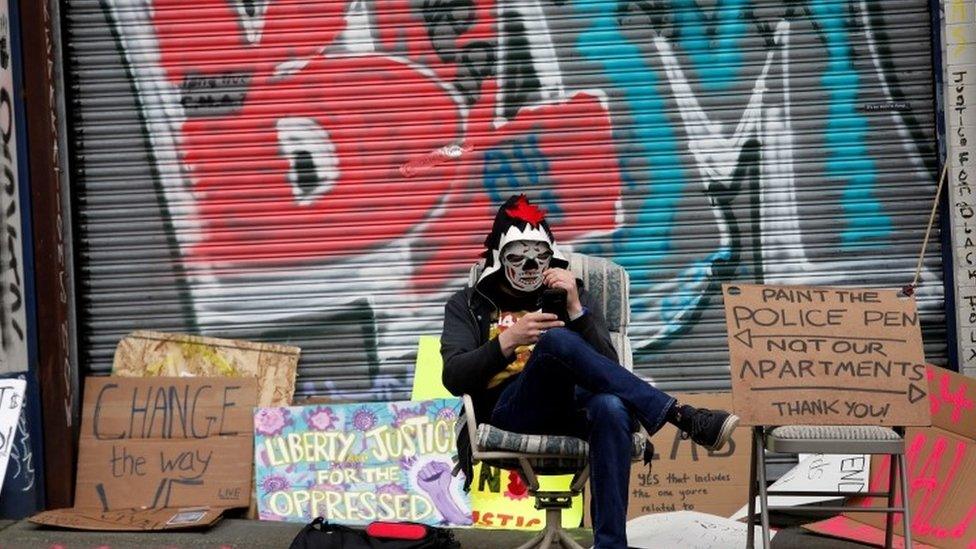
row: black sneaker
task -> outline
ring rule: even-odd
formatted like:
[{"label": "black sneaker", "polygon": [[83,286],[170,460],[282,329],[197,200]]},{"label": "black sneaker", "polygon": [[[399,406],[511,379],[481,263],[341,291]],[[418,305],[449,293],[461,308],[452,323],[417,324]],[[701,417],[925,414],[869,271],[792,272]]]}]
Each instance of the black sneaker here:
[{"label": "black sneaker", "polygon": [[681,431],[683,438],[690,438],[696,443],[709,450],[716,451],[721,449],[728,441],[739,422],[739,417],[724,411],[717,410],[715,411],[702,408],[695,408],[689,405],[682,405],[676,411],[676,424]]}]

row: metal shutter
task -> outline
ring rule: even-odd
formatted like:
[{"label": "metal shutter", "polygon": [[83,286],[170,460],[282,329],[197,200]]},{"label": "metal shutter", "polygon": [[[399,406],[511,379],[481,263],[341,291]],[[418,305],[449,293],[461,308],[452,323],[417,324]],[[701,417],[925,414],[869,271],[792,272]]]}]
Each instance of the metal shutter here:
[{"label": "metal shutter", "polygon": [[[929,9],[926,0],[777,2],[699,1],[384,0],[340,2],[309,0],[68,0],[64,9],[71,104],[82,362],[94,373],[109,370],[115,343],[129,330],[146,328],[285,342],[303,347],[298,391],[358,398],[401,398],[409,392],[418,335],[439,333],[444,300],[462,283],[497,205],[513,192],[525,192],[545,207],[561,243],[620,262],[632,275],[632,329],[637,371],[666,389],[728,388],[727,357],[719,285],[724,280],[899,287],[910,282],[933,195],[936,169]],[[935,363],[945,362],[942,267],[936,234],[927,253],[921,296],[927,357]]]}]

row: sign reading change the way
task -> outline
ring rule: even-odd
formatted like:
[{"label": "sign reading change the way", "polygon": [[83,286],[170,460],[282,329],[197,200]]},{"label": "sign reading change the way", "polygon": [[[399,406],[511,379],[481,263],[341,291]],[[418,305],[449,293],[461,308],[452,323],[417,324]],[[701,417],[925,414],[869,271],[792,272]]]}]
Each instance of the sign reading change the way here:
[{"label": "sign reading change the way", "polygon": [[728,284],[723,286],[730,355],[734,410],[747,425],[814,424],[929,425],[927,383],[918,314],[914,299],[901,297],[897,291],[838,288]]}]

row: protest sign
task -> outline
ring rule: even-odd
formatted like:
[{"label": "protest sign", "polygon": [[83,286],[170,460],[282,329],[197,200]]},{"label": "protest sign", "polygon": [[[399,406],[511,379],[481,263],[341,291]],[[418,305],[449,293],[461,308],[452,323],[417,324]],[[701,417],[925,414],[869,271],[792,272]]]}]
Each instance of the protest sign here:
[{"label": "protest sign", "polygon": [[[0,484],[6,475],[6,469],[18,435],[18,429],[26,388],[26,381],[22,379],[0,379]],[[2,483],[0,489],[2,491]]]},{"label": "protest sign", "polygon": [[259,408],[254,415],[256,479],[259,517],[263,520],[307,522],[318,516],[344,524],[367,524],[375,520],[410,521],[431,524],[467,525],[471,523],[470,501],[462,489],[462,479],[451,475],[455,453],[454,426],[460,406],[460,399],[434,399],[418,402],[393,402],[269,408]]},{"label": "protest sign", "polygon": [[731,365],[733,408],[746,425],[814,424],[929,425],[927,386],[918,314],[913,299],[900,297],[897,291],[816,287],[725,284],[723,288]]},{"label": "protest sign", "polygon": [[[292,346],[161,332],[139,330],[131,333],[122,339],[117,346],[113,362],[113,375],[122,376],[147,377],[159,376],[182,377],[214,376],[227,377],[247,376],[258,379],[258,406],[288,406],[292,404],[300,348]],[[248,512],[248,518],[257,518],[256,498],[252,497],[252,505]]]},{"label": "protest sign", "polygon": [[[479,463],[474,466],[470,495],[473,525],[477,528],[539,530],[545,522],[545,510],[535,509],[535,499],[528,494],[527,487],[516,471],[489,466]],[[435,398],[446,398],[452,396],[442,384],[441,377],[443,367],[440,352],[440,337],[425,335],[419,338],[418,349],[411,400],[416,401]],[[578,527],[583,517],[583,495],[572,497],[572,505],[561,513],[562,525],[567,528]],[[573,475],[538,475],[540,490],[569,491]]]},{"label": "protest sign", "polygon": [[[677,511],[639,517],[628,521],[626,528],[629,548],[638,549],[678,548],[683,549],[725,549],[745,546],[748,529],[746,524],[721,517],[694,511]],[[758,548],[762,545],[761,528],[756,525],[753,529],[753,540]],[[775,536],[775,531],[770,533],[771,538]]]},{"label": "protest sign", "polygon": [[61,509],[42,513],[31,517],[30,521],[48,526],[80,530],[115,531],[142,531],[175,530],[208,526],[218,521],[226,509],[218,507],[191,507],[189,508],[132,509],[113,511],[106,511],[95,508],[81,508]]},{"label": "protest sign", "polygon": [[[538,530],[544,526],[546,512],[535,508],[535,498],[529,495],[528,488],[517,471],[488,466],[480,462],[474,468],[474,480],[471,487],[472,517],[473,525],[477,528],[495,529]],[[584,499],[582,494],[572,498],[571,506],[561,513],[561,522],[564,528],[577,528],[583,519]],[[568,492],[572,479],[572,475],[538,475],[540,490]]]},{"label": "protest sign", "polygon": [[[827,492],[842,492],[854,495],[867,490],[870,467],[870,456],[855,454],[840,455],[822,454],[811,454],[801,458],[799,463],[770,486],[768,491]],[[825,495],[819,496],[781,496],[769,495],[767,505],[784,507],[810,504],[820,502],[839,499],[846,496]],[[730,519],[737,520],[747,516],[747,506],[743,505]],[[759,509],[759,500],[757,496],[755,509]]]},{"label": "protest sign", "polygon": [[[976,546],[976,466],[976,380],[933,366],[928,366],[926,372],[931,392],[932,426],[927,428],[908,428],[906,435],[906,456],[910,498],[912,536],[917,548],[923,544],[944,548],[970,549]],[[852,500],[850,512],[805,527],[820,533],[874,543],[881,543],[884,538],[884,514],[855,513],[858,507],[885,505],[885,498],[862,497]],[[887,491],[890,456],[874,456],[871,461],[870,491]],[[901,518],[897,514],[895,534],[901,534]],[[895,538],[895,547],[903,547],[901,536]],[[895,504],[900,505],[900,495]]]},{"label": "protest sign", "polygon": [[221,510],[248,506],[250,498],[252,427],[252,410],[256,403],[256,381],[251,378],[143,378],[93,377],[86,382],[74,508],[45,512],[30,518],[36,523],[90,529],[105,529],[108,523],[113,530],[182,528],[209,524],[219,518]]},{"label": "protest sign", "polygon": [[151,377],[155,376],[184,377],[216,376],[225,377],[255,377],[258,381],[258,406],[289,406],[292,402],[300,348],[286,345],[139,330],[131,333],[122,339],[116,348],[113,363],[113,375],[129,377]]},{"label": "protest sign", "polygon": [[[640,461],[632,464],[629,489],[628,519],[648,514],[687,510],[724,516],[731,514],[748,500],[751,433],[746,429],[737,430],[728,444],[719,452],[709,451],[682,437],[677,427],[667,423],[652,438],[655,450],[651,468]],[[728,409],[731,403],[731,393],[672,393],[681,403],[711,409]],[[591,494],[587,489],[586,518],[585,525],[590,526],[589,501]]]}]

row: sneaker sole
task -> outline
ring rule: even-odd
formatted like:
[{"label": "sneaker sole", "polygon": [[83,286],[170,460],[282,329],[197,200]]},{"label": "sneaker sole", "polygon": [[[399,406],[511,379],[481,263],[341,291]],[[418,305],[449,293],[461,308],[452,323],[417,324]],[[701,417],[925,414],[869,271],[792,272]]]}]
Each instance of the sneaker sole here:
[{"label": "sneaker sole", "polygon": [[717,442],[713,445],[705,449],[712,451],[720,451],[730,439],[732,434],[739,424],[740,418],[734,414],[730,414],[723,424]]}]

